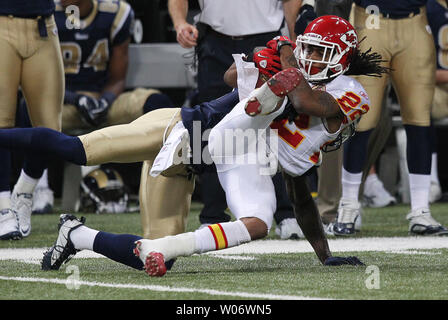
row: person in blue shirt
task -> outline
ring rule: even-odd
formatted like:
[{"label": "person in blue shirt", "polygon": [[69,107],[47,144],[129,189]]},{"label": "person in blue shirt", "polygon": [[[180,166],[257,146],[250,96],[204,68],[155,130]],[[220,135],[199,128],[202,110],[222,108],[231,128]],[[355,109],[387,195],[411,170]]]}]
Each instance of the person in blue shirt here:
[{"label": "person in blue shirt", "polygon": [[[0,95],[0,128],[10,128],[15,126],[18,91],[20,87],[27,102],[30,118],[33,125],[50,128],[57,131],[61,131],[61,113],[64,91],[64,74],[62,57],[59,44],[58,29],[53,15],[55,7],[53,0],[0,0]],[[32,192],[33,184],[41,175],[46,165],[34,159],[32,155],[25,154],[25,159],[22,171],[16,186],[11,195],[10,186],[11,162],[10,152],[0,149],[0,165],[2,169],[0,175],[0,239],[20,239],[30,234],[30,213],[22,205],[30,201],[29,197]]]}]

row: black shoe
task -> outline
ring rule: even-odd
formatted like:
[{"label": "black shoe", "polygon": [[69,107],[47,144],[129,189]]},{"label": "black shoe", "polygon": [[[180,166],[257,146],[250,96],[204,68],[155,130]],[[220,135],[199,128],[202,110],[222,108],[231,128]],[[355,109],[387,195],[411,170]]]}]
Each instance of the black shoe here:
[{"label": "black shoe", "polygon": [[54,245],[45,252],[43,259],[41,264],[42,270],[58,270],[63,263],[67,263],[79,250],[76,250],[73,244],[70,240],[70,233],[74,230],[80,226],[84,225],[85,219],[83,216],[80,220],[73,215],[67,214],[60,214],[60,221],[58,227],[59,232],[58,237]]}]

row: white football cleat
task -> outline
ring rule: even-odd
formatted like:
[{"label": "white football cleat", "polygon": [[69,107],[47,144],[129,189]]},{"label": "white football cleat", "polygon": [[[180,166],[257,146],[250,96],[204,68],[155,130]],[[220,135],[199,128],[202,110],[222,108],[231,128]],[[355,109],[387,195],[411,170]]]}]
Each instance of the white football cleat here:
[{"label": "white football cleat", "polygon": [[352,199],[345,199],[341,198],[338,209],[338,214],[336,222],[334,226],[333,231],[336,236],[348,236],[352,235],[361,228],[360,221],[358,221],[358,225],[356,227],[356,221],[360,218],[362,209],[359,201]]},{"label": "white football cleat", "polygon": [[32,214],[42,214],[51,213],[53,209],[54,201],[54,197],[53,192],[50,188],[46,187],[38,187],[34,190],[33,197]]},{"label": "white football cleat", "polygon": [[276,226],[275,233],[282,239],[297,239],[304,238],[304,235],[302,231],[295,218],[288,218],[283,220]]},{"label": "white football cleat", "polygon": [[365,204],[368,207],[378,208],[385,207],[391,205],[398,203],[397,202],[396,198],[391,195],[384,187],[383,183],[379,179],[376,174],[368,176],[365,182],[363,196]]},{"label": "white football cleat", "polygon": [[416,235],[448,235],[448,229],[444,227],[434,219],[431,215],[429,208],[421,208],[414,210],[407,214],[406,219],[410,221],[409,228],[409,233]]},{"label": "white football cleat", "polygon": [[289,93],[295,89],[299,85],[303,78],[302,72],[295,68],[289,68],[279,72],[272,77],[259,88],[256,89],[250,94],[245,106],[245,112],[250,116],[255,116],[259,114],[263,115],[267,115],[276,111],[281,107],[280,101]]},{"label": "white football cleat", "polygon": [[0,240],[18,240],[22,239],[22,235],[19,229],[18,219],[16,213],[11,209],[4,209],[0,211]]},{"label": "white football cleat", "polygon": [[28,237],[31,231],[31,218],[32,210],[33,194],[29,193],[18,193],[14,190],[11,196],[11,206],[12,210],[16,212],[17,214],[19,225],[19,230],[23,237]]}]

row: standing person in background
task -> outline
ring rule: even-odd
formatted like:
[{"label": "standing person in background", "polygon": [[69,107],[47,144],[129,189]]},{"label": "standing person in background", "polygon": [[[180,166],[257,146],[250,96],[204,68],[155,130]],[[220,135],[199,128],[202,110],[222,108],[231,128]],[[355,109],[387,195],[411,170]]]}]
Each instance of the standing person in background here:
[{"label": "standing person in background", "polygon": [[[436,58],[433,40],[429,31],[425,5],[427,0],[400,1],[370,0],[355,0],[354,25],[361,39],[366,38],[359,44],[362,50],[370,48],[380,53],[385,61],[382,66],[391,68],[390,76],[400,104],[401,114],[407,137],[407,162],[409,170],[411,209],[406,217],[409,221],[409,233],[419,235],[437,235],[448,234],[448,230],[432,217],[429,207],[430,173],[431,168],[430,121],[431,106],[434,92],[434,79]],[[342,175],[342,196],[340,200],[337,220],[333,228],[334,235],[354,235],[356,222],[360,221],[361,205],[358,197],[363,172],[366,168],[367,145],[371,133],[379,121],[383,97],[388,80],[388,75],[376,78],[367,78],[362,76],[357,78],[366,90],[371,100],[371,111],[360,121],[356,133],[345,146]],[[373,19],[379,23],[368,24]],[[377,141],[375,145],[385,142]]]},{"label": "standing person in background", "polygon": [[[436,121],[448,117],[448,4],[446,0],[428,0],[427,7],[428,22],[431,29],[436,48],[437,66],[435,75],[436,83],[433,102],[432,113],[431,112],[432,120]],[[442,192],[438,175],[437,162],[438,164],[437,149],[438,141],[435,127],[431,123],[431,131],[432,135],[431,144],[432,149],[431,176],[430,201],[431,203],[439,200],[442,196]]]},{"label": "standing person in background", "polygon": [[[55,7],[53,0],[36,0],[32,1],[22,0],[0,0],[0,50],[1,54],[0,67],[2,74],[0,78],[0,112],[0,128],[10,128],[15,126],[15,120],[17,101],[17,94],[20,87],[27,102],[32,125],[50,128],[59,131],[61,130],[61,110],[65,86],[63,65],[58,36],[58,30],[53,15]],[[31,231],[31,207],[33,191],[47,164],[35,159],[26,152],[25,156],[24,165],[17,183],[11,193],[9,184],[11,171],[10,152],[0,149],[0,164],[1,168],[0,179],[0,239],[20,239],[29,235]]]},{"label": "standing person in background", "polygon": [[[185,48],[195,47],[198,61],[198,103],[211,100],[231,91],[231,89],[223,80],[224,73],[234,62],[232,54],[249,53],[255,46],[265,46],[268,41],[277,36],[281,35],[280,31],[285,20],[291,39],[295,41],[294,27],[301,1],[297,0],[248,0],[244,1],[232,0],[207,0],[199,1],[201,12],[196,18],[197,25],[193,25],[187,22],[188,0],[168,0],[168,8],[177,36],[178,43]],[[225,194],[219,182],[214,165],[200,174],[201,196],[204,206],[200,214],[200,221],[203,226],[220,222],[226,222],[230,220],[230,216],[225,213],[227,206]],[[278,226],[277,233],[281,238],[300,237],[302,233],[295,220],[290,201],[287,197],[283,179],[279,173],[273,177],[276,190],[278,204],[275,219]]]}]

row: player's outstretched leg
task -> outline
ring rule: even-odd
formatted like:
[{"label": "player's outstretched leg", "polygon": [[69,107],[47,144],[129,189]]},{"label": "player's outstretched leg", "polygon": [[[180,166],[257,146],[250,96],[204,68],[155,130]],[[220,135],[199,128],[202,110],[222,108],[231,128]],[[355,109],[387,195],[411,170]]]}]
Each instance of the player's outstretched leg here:
[{"label": "player's outstretched leg", "polygon": [[250,116],[255,116],[259,114],[266,115],[276,111],[281,107],[280,101],[289,93],[299,85],[303,78],[302,72],[295,68],[288,68],[276,74],[260,87],[251,93],[245,107],[246,113]]},{"label": "player's outstretched leg", "polygon": [[[78,252],[82,250],[89,250],[100,254],[110,259],[141,271],[145,265],[134,255],[135,242],[143,238],[139,236],[128,234],[114,234],[92,229],[84,225],[85,219],[83,218],[79,219],[75,216],[70,214],[61,214],[60,219],[58,237],[54,245],[45,252],[41,264],[42,270],[56,270],[60,269],[61,265],[66,263]],[[167,261],[164,268],[168,270],[172,267],[174,261]]]},{"label": "player's outstretched leg", "polygon": [[117,262],[119,262],[136,269],[142,270],[143,266],[140,260],[133,254],[134,242],[142,238],[138,236],[127,234],[113,234],[92,229],[84,225],[85,219],[79,219],[75,216],[70,214],[62,214],[60,218],[58,238],[55,243],[44,255],[41,266],[43,270],[58,270],[63,263],[67,263],[75,254],[81,250],[90,250],[103,255]]},{"label": "player's outstretched leg", "polygon": [[82,143],[78,137],[69,136],[52,129],[40,127],[34,128],[22,128],[0,129],[0,147],[11,149],[17,149],[32,152],[42,157],[49,157],[56,156],[64,160],[69,161],[75,164],[82,165],[86,165],[86,155]]},{"label": "player's outstretched leg", "polygon": [[[145,272],[150,276],[163,276],[166,272],[165,262],[180,256],[189,256],[195,253],[201,253],[236,246],[262,236],[251,236],[246,225],[240,220],[237,221],[215,224],[209,226],[198,230],[173,236],[169,236],[153,240],[143,239],[136,241],[135,246],[134,253],[143,263]],[[266,224],[254,217],[252,223],[259,224],[263,230],[267,230]]]},{"label": "player's outstretched leg", "polygon": [[79,227],[84,225],[85,218],[78,219],[73,215],[65,214],[60,215],[60,221],[58,227],[59,232],[58,237],[54,245],[47,250],[44,254],[43,259],[41,263],[42,270],[58,270],[63,263],[67,263],[79,250],[76,249],[70,239],[70,234]]}]

